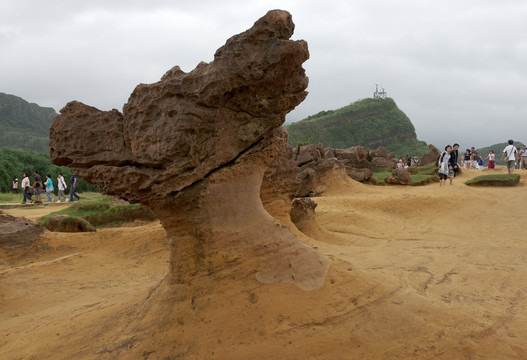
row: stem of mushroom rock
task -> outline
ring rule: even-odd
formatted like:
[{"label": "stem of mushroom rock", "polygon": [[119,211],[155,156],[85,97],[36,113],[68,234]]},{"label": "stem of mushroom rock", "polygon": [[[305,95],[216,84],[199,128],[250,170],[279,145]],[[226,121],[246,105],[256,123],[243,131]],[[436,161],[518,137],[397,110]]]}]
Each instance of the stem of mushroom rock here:
[{"label": "stem of mushroom rock", "polygon": [[[265,211],[260,198],[260,189],[263,175],[269,163],[276,155],[278,144],[282,139],[278,137],[270,137],[236,160],[233,164],[221,168],[199,182],[183,190],[159,207],[153,207],[154,211],[161,220],[168,234],[171,248],[170,271],[168,282],[173,283],[187,283],[197,276],[210,275],[219,276],[226,275],[247,276],[242,271],[254,271],[257,280],[265,283],[280,282],[293,283],[304,289],[312,289],[322,285],[329,266],[329,260],[309,246],[301,243],[294,234]],[[243,263],[251,266],[239,266]]]}]

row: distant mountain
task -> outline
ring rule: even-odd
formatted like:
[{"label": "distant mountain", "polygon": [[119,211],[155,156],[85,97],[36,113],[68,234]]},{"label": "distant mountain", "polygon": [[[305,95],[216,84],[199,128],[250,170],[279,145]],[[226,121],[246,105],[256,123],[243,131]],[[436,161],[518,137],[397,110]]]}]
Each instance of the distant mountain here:
[{"label": "distant mountain", "polygon": [[45,108],[33,103],[30,103],[19,97],[3,93],[0,93],[0,147],[12,148],[29,149],[47,153],[49,152],[49,130],[52,120],[57,114],[53,108]]},{"label": "distant mountain", "polygon": [[300,142],[305,142],[311,137],[313,143],[322,143],[325,147],[342,148],[347,148],[352,146],[361,145],[368,149],[375,149],[382,146],[390,152],[394,152],[398,156],[408,155],[415,156],[420,156],[426,153],[428,149],[426,142],[417,139],[415,129],[409,118],[397,106],[392,98],[382,99],[367,98],[336,110],[323,111],[298,122],[286,126],[289,136],[289,143],[294,147]]}]

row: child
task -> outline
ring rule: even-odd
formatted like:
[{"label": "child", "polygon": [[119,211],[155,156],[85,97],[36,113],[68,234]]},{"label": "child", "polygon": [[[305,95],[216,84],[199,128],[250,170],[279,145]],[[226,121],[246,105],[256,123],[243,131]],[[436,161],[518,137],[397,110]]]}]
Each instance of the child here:
[{"label": "child", "polygon": [[46,188],[46,194],[48,198],[48,201],[46,202],[50,203],[54,201],[54,200],[51,195],[51,194],[54,190],[53,183],[51,179],[51,175],[49,174],[46,175],[47,179],[45,184]]}]

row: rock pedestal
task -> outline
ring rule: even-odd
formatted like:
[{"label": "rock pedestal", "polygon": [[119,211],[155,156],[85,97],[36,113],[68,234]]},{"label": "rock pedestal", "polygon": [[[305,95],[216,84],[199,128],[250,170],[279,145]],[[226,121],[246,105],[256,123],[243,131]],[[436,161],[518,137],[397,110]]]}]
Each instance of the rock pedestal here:
[{"label": "rock pedestal", "polygon": [[244,276],[237,271],[249,263],[254,269],[256,278],[263,282],[292,282],[307,290],[322,285],[330,260],[300,242],[287,228],[282,226],[263,209],[260,197],[260,188],[265,170],[277,156],[286,139],[285,131],[281,127],[286,114],[305,99],[308,80],[301,65],[309,57],[306,41],[289,41],[294,29],[291,15],[285,11],[273,10],[257,21],[251,29],[232,37],[217,51],[211,63],[200,63],[191,73],[185,73],[177,66],[167,72],[158,83],[138,85],[124,106],[122,114],[116,110],[104,112],[77,102],[69,102],[54,120],[50,132],[50,155],[56,165],[65,165],[106,193],[133,202],[143,203],[157,214],[169,236],[171,248],[169,283],[187,283],[197,276],[205,276],[227,270],[234,276]]}]

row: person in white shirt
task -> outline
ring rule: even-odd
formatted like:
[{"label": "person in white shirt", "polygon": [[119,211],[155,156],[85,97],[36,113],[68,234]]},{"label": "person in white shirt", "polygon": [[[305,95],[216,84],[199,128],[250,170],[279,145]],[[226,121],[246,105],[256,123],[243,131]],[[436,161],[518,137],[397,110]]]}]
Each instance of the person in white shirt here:
[{"label": "person in white shirt", "polygon": [[27,199],[29,199],[32,204],[33,202],[33,200],[31,196],[28,192],[30,188],[30,181],[27,173],[25,172],[23,176],[24,176],[22,182],[22,186],[24,198],[23,199],[22,204],[26,204]]},{"label": "person in white shirt", "polygon": [[504,150],[501,157],[501,161],[503,161],[505,156],[506,156],[506,163],[508,171],[509,175],[510,174],[514,171],[515,162],[516,158],[516,153],[517,151],[513,144],[514,144],[513,140],[508,140],[508,144],[509,144]]},{"label": "person in white shirt", "polygon": [[67,187],[63,176],[61,172],[60,174],[59,172],[57,180],[58,182],[58,198],[57,203],[60,203],[61,201],[61,197],[65,197],[64,198],[67,203],[68,200],[64,193],[64,192]]}]

